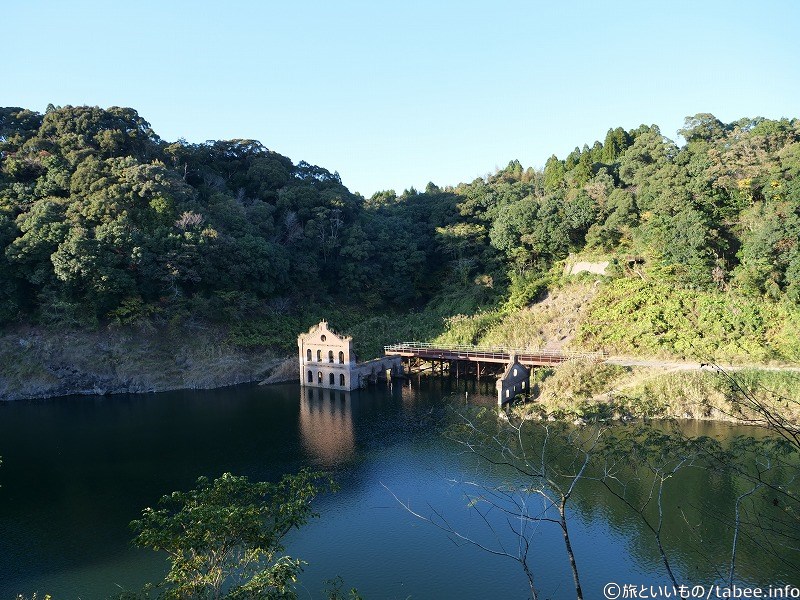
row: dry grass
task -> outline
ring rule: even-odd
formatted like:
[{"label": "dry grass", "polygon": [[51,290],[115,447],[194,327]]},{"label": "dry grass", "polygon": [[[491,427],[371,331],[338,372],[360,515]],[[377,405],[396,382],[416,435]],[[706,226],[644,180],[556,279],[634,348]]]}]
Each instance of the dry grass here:
[{"label": "dry grass", "polygon": [[[728,421],[741,421],[747,414],[740,411],[743,389],[759,402],[794,423],[800,423],[800,389],[797,372],[754,370],[730,372],[725,376],[713,371],[657,368],[653,367],[624,367],[580,361],[571,361],[543,373],[544,377],[536,384],[539,394],[534,402],[518,409],[524,414],[567,416],[583,418],[669,418]],[[738,383],[738,388],[731,385],[731,378]]]},{"label": "dry grass", "polygon": [[509,315],[485,334],[483,342],[489,345],[502,344],[517,347],[536,347],[557,350],[568,347],[576,334],[576,330],[598,288],[592,283],[582,282],[571,284],[551,291],[542,301],[514,314]]}]

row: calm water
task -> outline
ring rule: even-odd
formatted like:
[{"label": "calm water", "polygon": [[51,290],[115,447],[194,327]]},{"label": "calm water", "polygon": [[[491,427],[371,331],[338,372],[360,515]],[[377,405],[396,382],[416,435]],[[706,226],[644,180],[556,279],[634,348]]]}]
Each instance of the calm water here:
[{"label": "calm water", "polygon": [[[166,571],[165,559],[157,553],[132,547],[128,523],[169,491],[190,488],[199,475],[216,476],[226,471],[261,479],[276,479],[307,464],[334,470],[342,491],[320,499],[316,506],[321,517],[288,538],[288,552],[307,561],[299,597],[320,598],[325,581],[338,575],[368,598],[527,598],[526,581],[518,564],[506,558],[492,556],[473,547],[456,545],[441,531],[405,512],[388,490],[426,516],[441,510],[459,530],[492,543],[484,524],[466,505],[463,481],[500,482],[485,464],[462,452],[439,431],[452,406],[464,405],[467,390],[470,404],[494,405],[490,390],[465,381],[425,380],[412,386],[310,396],[296,385],[246,386],[214,391],[104,397],[87,397],[0,404],[0,599],[46,592],[58,599],[98,598],[160,579]],[[650,584],[667,583],[653,540],[618,502],[589,489],[577,497],[570,527],[586,598],[600,598],[606,582]],[[679,577],[690,582],[715,582],[729,555],[728,521],[710,516],[730,513],[731,484],[703,471],[676,481],[684,505],[674,510],[665,532]],[[543,598],[574,598],[561,534],[552,526],[540,525],[531,559]],[[742,579],[749,582],[800,585],[800,577],[789,565],[743,546],[738,562]],[[695,432],[727,437],[735,431],[721,426],[694,426]],[[500,527],[500,541],[514,544],[507,530]],[[691,520],[693,537],[682,530]]]}]

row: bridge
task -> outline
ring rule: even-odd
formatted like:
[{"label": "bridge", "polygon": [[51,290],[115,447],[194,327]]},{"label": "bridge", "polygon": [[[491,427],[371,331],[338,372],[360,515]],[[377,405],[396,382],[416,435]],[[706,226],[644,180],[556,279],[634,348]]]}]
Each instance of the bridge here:
[{"label": "bridge", "polygon": [[589,360],[597,362],[605,361],[606,355],[602,353],[588,353],[542,350],[532,350],[527,348],[488,347],[469,345],[448,345],[413,342],[404,342],[383,347],[386,356],[397,356],[409,359],[409,368],[412,359],[431,363],[433,366],[438,361],[440,365],[461,362],[476,363],[477,373],[480,377],[480,364],[485,363],[507,365],[515,357],[518,362],[526,366],[550,366],[566,362],[570,360]]}]

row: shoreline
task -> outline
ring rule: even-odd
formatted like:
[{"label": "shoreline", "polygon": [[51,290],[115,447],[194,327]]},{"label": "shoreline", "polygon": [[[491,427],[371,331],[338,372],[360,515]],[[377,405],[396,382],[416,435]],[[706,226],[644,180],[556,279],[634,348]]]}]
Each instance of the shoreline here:
[{"label": "shoreline", "polygon": [[[757,425],[735,414],[733,397],[720,392],[718,384],[722,382],[719,372],[705,369],[693,370],[679,370],[648,367],[616,367],[616,379],[600,380],[599,389],[585,388],[579,391],[564,388],[563,381],[568,379],[571,384],[590,385],[574,370],[593,366],[586,364],[566,364],[560,369],[555,369],[534,384],[537,393],[535,398],[522,401],[501,412],[504,418],[521,420],[569,422],[578,427],[598,423],[610,425],[627,424],[638,421],[681,421],[699,423],[723,423],[731,425]],[[272,357],[265,374],[251,377],[228,377],[223,380],[205,381],[203,385],[187,385],[185,379],[178,385],[171,385],[167,382],[157,389],[133,389],[127,385],[102,390],[92,389],[75,389],[63,394],[43,394],[0,398],[0,403],[58,400],[78,396],[105,396],[129,394],[148,394],[184,390],[211,390],[243,385],[267,385],[297,382],[295,358],[291,356]],[[774,368],[751,369],[745,372],[750,377],[781,376]],[[681,394],[670,393],[674,389],[681,390]],[[434,375],[422,374],[427,378]]]},{"label": "shoreline", "polygon": [[96,331],[52,331],[26,326],[20,326],[0,334],[0,402],[54,398],[76,395],[106,395],[124,393],[147,393],[188,389],[211,389],[263,380],[287,359],[285,352],[245,349],[227,342],[227,330],[220,327],[204,326],[191,329],[178,327],[150,328],[112,328]]},{"label": "shoreline", "polygon": [[[193,327],[108,328],[97,331],[52,331],[23,325],[0,333],[0,403],[73,397],[216,389],[245,384],[265,385],[298,381],[299,372],[295,357],[283,351],[246,349],[228,342],[225,328],[206,325]],[[684,419],[700,422],[746,423],[733,415],[731,392],[725,390],[722,374],[732,374],[763,386],[763,382],[777,385],[790,397],[792,379],[800,367],[774,365],[719,365],[677,359],[613,356],[601,364],[572,361],[552,370],[539,370],[531,382],[538,393],[534,399],[512,409],[522,418],[536,418],[533,412],[579,423],[601,417],[606,420],[624,422],[633,419]]]}]

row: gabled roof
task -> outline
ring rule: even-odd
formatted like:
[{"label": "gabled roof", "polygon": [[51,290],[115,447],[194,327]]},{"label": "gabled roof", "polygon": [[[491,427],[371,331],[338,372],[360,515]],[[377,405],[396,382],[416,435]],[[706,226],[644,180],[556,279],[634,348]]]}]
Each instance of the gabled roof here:
[{"label": "gabled roof", "polygon": [[523,365],[519,362],[515,356],[512,356],[511,362],[509,363],[501,376],[502,379],[505,379],[511,376],[514,367],[519,367],[525,371],[525,373],[529,373],[528,368]]},{"label": "gabled roof", "polygon": [[305,333],[300,335],[299,337],[304,339],[318,333],[325,333],[333,336],[342,341],[351,341],[352,337],[338,334],[330,328],[327,321],[323,319],[319,324],[313,326]]}]

